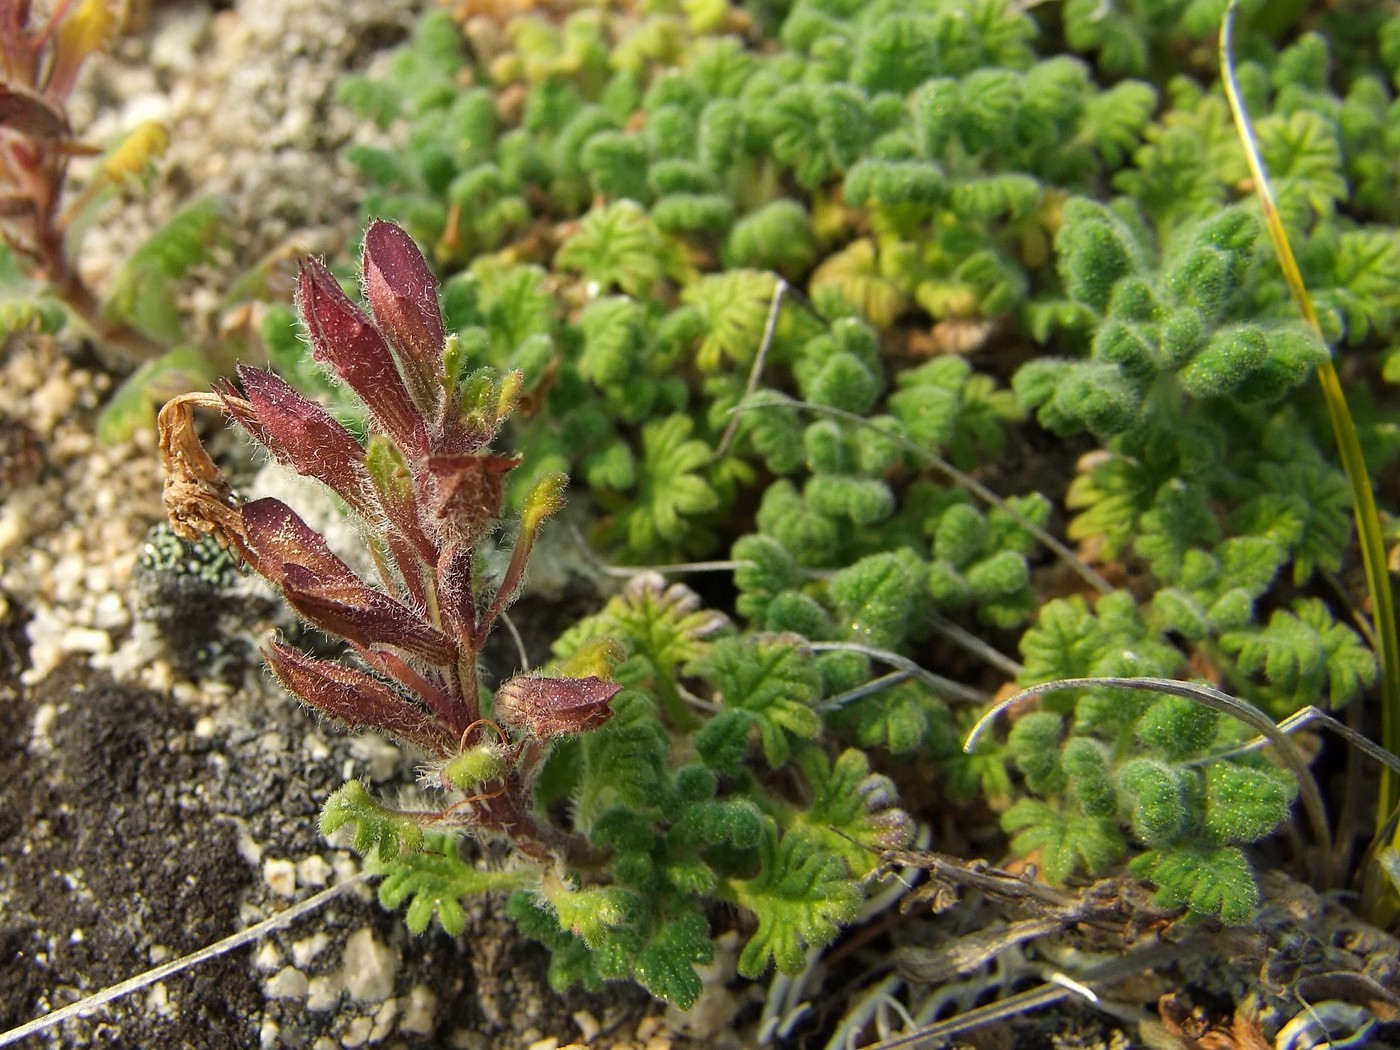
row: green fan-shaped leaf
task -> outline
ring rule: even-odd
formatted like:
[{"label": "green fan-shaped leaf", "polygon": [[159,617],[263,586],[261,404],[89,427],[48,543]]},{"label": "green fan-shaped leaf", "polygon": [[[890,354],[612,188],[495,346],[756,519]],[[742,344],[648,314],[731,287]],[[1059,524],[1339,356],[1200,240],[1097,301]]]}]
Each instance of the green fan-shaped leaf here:
[{"label": "green fan-shaped leaf", "polygon": [[838,622],[849,637],[877,647],[894,648],[909,635],[921,605],[924,591],[921,585],[927,571],[926,566],[911,550],[903,549],[871,555],[836,574],[829,583],[829,593],[837,611]]},{"label": "green fan-shaped leaf", "polygon": [[781,837],[770,820],[760,848],[760,873],[752,879],[727,881],[721,888],[721,895],[755,915],[758,926],[739,956],[738,971],[747,978],[759,977],[772,963],[782,973],[796,974],[803,969],[807,948],[824,946],[836,936],[841,926],[855,918],[861,899],[860,889],[841,858],[801,836],[790,833]]},{"label": "green fan-shaped leaf", "polygon": [[1116,821],[1106,816],[1068,816],[1039,800],[1021,799],[1003,814],[1001,822],[1004,829],[1013,835],[1011,847],[1020,857],[1038,853],[1041,869],[1046,879],[1058,884],[1078,873],[1095,876],[1108,870],[1122,858],[1126,847]]},{"label": "green fan-shaped leaf", "polygon": [[811,657],[793,637],[773,636],[743,639],[729,638],[718,640],[707,653],[686,667],[687,673],[704,676],[723,698],[723,707],[748,712],[755,718],[767,762],[775,768],[784,765],[791,757],[793,740],[813,739],[820,733],[821,719],[813,707],[820,694],[820,680]]},{"label": "green fan-shaped leaf", "polygon": [[460,857],[455,838],[445,835],[428,836],[423,851],[398,856],[391,861],[377,865],[384,875],[377,892],[380,904],[391,911],[408,901],[404,921],[411,933],[423,933],[435,916],[445,932],[452,936],[460,936],[465,926],[465,916],[461,902],[466,896],[514,886],[520,879],[512,873],[479,871]]},{"label": "green fan-shaped leaf", "polygon": [[1195,916],[1215,918],[1230,925],[1244,925],[1253,921],[1259,906],[1259,890],[1248,861],[1238,848],[1229,847],[1213,849],[1174,845],[1170,850],[1150,851],[1135,859],[1131,866],[1134,873],[1148,877],[1158,887],[1157,904],[1169,908],[1185,907]]},{"label": "green fan-shaped leaf", "polygon": [[652,293],[653,287],[669,272],[671,250],[662,233],[644,209],[634,201],[623,199],[588,213],[573,236],[561,246],[555,257],[555,266],[578,272],[603,290],[616,288],[643,299]]},{"label": "green fan-shaped leaf", "polygon": [[695,307],[703,320],[704,336],[696,350],[696,364],[707,373],[717,371],[725,360],[744,368],[750,363],[761,345],[775,286],[773,274],[749,270],[732,270],[721,273],[707,275],[686,288],[682,295],[682,301]]}]

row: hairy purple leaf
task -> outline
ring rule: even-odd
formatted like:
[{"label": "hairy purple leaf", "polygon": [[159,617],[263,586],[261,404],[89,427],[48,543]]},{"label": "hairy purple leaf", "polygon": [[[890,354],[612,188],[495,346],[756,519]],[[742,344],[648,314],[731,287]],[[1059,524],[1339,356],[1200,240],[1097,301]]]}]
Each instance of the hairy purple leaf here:
[{"label": "hairy purple leaf", "polygon": [[365,671],[335,662],[313,657],[289,645],[274,640],[263,651],[266,662],[282,685],[296,697],[353,728],[369,726],[413,743],[434,754],[443,755],[450,753],[457,743],[456,735],[389,686]]},{"label": "hairy purple leaf", "polygon": [[391,350],[381,334],[353,302],[347,297],[332,274],[318,261],[308,260],[302,264],[297,289],[297,309],[310,335],[314,359],[329,365],[361,399],[379,426],[407,453],[420,456],[428,453],[428,425],[407,391]]},{"label": "hairy purple leaf", "polygon": [[372,511],[370,480],[364,466],[365,450],[351,433],[318,404],[302,395],[274,373],[240,364],[236,372],[254,412],[252,420],[233,406],[226,395],[224,400],[234,418],[278,459],[291,465],[302,475],[314,478],[326,484],[351,506],[363,514]]},{"label": "hairy purple leaf", "polygon": [[413,239],[399,226],[383,221],[374,221],[365,233],[362,268],[366,297],[377,324],[397,354],[416,401],[430,420],[439,417],[446,388],[438,378],[443,369],[444,327],[436,291],[436,281]]},{"label": "hairy purple leaf", "polygon": [[257,571],[278,586],[291,606],[315,626],[365,647],[376,645],[393,646],[442,666],[454,663],[458,650],[446,635],[398,600],[365,584],[289,506],[273,498],[263,498],[244,505],[241,509],[250,557]]}]

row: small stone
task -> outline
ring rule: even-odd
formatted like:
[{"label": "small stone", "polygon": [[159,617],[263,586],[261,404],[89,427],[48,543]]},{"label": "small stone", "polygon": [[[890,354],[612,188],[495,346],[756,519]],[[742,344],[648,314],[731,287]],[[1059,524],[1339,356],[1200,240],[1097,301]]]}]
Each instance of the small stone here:
[{"label": "small stone", "polygon": [[35,428],[43,435],[51,434],[58,422],[70,413],[77,398],[77,390],[68,376],[57,376],[44,383],[31,395],[30,404],[35,417]]},{"label": "small stone", "polygon": [[64,631],[61,641],[61,647],[64,651],[100,655],[110,654],[113,648],[111,636],[104,630],[73,626]]},{"label": "small stone", "polygon": [[162,982],[157,982],[151,989],[148,996],[148,1005],[158,1016],[168,1018],[174,1015],[175,1011],[174,1003],[170,999],[166,985]]},{"label": "small stone", "polygon": [[434,1031],[436,1024],[437,997],[429,987],[423,984],[418,984],[413,986],[406,998],[407,1002],[399,1028],[403,1033],[422,1035],[429,1035]]},{"label": "small stone", "polygon": [[364,1002],[379,1002],[389,997],[393,992],[394,981],[401,961],[399,954],[392,948],[378,941],[369,927],[362,927],[350,935],[345,946],[341,973],[346,988],[355,999]]},{"label": "small stone", "polygon": [[368,1042],[372,1032],[372,1019],[365,1017],[357,1017],[347,1027],[345,1032],[341,1039],[341,1046],[348,1048],[356,1048],[364,1045]]},{"label": "small stone", "polygon": [[377,1043],[385,1039],[394,1029],[394,1023],[398,1016],[399,1010],[399,1004],[397,999],[391,998],[385,1000],[373,1016],[373,1026],[368,1039],[372,1042]]},{"label": "small stone", "polygon": [[321,855],[317,854],[306,858],[299,862],[296,867],[297,882],[302,886],[322,888],[327,884],[332,870],[325,860]]},{"label": "small stone", "polygon": [[267,972],[275,970],[281,966],[283,961],[281,953],[275,944],[271,941],[265,941],[258,949],[253,960],[255,967],[260,970]]},{"label": "small stone", "polygon": [[579,1010],[572,1015],[575,1023],[579,1027],[580,1039],[585,1044],[591,1042],[601,1030],[601,1026],[597,1019],[587,1010]]},{"label": "small stone", "polygon": [[314,763],[323,762],[329,758],[331,754],[330,750],[324,739],[318,734],[313,732],[308,734],[303,743],[303,747],[309,760]]},{"label": "small stone", "polygon": [[49,733],[57,721],[58,709],[53,703],[43,703],[35,711],[31,725],[31,740],[33,745],[39,745],[39,750],[48,750],[52,745]]},{"label": "small stone", "polygon": [[311,936],[293,943],[291,948],[293,961],[299,967],[306,967],[330,942],[330,936],[323,932],[317,932]]},{"label": "small stone", "polygon": [[309,982],[306,1006],[307,1010],[319,1012],[331,1009],[338,1003],[341,988],[337,979],[327,975],[320,975],[312,978]]},{"label": "small stone", "polygon": [[275,859],[267,859],[263,864],[263,878],[273,893],[284,898],[290,899],[295,895],[296,879],[296,866],[292,861],[285,859]]},{"label": "small stone", "polygon": [[309,984],[307,976],[301,971],[288,965],[278,972],[265,983],[265,993],[269,998],[280,999],[300,999],[307,995]]},{"label": "small stone", "polygon": [[114,592],[105,592],[99,597],[93,607],[93,626],[105,630],[114,630],[126,627],[130,620],[130,615],[125,602],[120,595]]}]

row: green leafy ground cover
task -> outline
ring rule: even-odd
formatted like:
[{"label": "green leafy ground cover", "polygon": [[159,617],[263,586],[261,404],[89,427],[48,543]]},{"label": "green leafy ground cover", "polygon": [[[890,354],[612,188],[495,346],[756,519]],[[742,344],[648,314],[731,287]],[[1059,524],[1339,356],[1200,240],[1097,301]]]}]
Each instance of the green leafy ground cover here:
[{"label": "green leafy ground cover", "polygon": [[[970,755],[960,752],[966,692],[920,676],[867,692],[882,663],[908,656],[987,695],[1003,684],[1103,675],[1207,678],[1280,718],[1306,705],[1367,704],[1378,664],[1356,622],[1350,501],[1312,378],[1329,351],[1301,325],[1268,247],[1214,63],[1222,2],[1065,3],[1026,11],[1002,0],[799,2],[787,6],[698,3],[552,8],[497,22],[428,14],[383,75],[348,80],[341,99],[385,131],[385,145],[351,151],[371,187],[365,211],[402,220],[438,266],[448,321],[470,362],[523,372],[529,412],[510,434],[524,456],[517,492],[548,470],[566,470],[597,523],[589,539],[612,560],[640,565],[726,555],[735,560],[733,621],[720,634],[689,635],[676,593],[638,585],[563,635],[559,655],[604,634],[625,647],[615,720],[557,750],[541,792],[612,857],[603,876],[517,895],[511,914],[554,949],[559,984],[633,976],[663,998],[689,1003],[714,919],[704,899],[738,906],[749,932],[739,971],[792,970],[850,919],[877,858],[867,812],[836,807],[835,779],[930,771],[947,800],[997,812],[1010,846],[1054,884],[1129,869],[1155,884],[1160,904],[1229,923],[1250,922],[1260,899],[1249,848],[1288,821],[1297,784],[1261,755],[1212,759],[1248,735],[1238,724],[1180,698],[1102,690],[1055,693]],[[1244,4],[1239,72],[1284,219],[1349,386],[1373,477],[1388,469],[1400,440],[1389,390],[1400,292],[1396,167],[1400,15],[1383,4],[1359,14]],[[454,844],[439,840],[384,884],[386,904],[409,900],[411,925],[459,925]],[[1072,575],[1043,544],[1044,529],[1067,536],[1088,568]],[[278,316],[268,326],[275,354],[290,365],[299,348]],[[788,769],[803,786],[797,802],[771,794],[774,774]]]},{"label": "green leafy ground cover", "polygon": [[[349,152],[369,186],[365,214],[402,223],[436,266],[451,349],[442,379],[467,405],[491,401],[491,370],[522,375],[520,405],[501,443],[524,457],[507,481],[510,504],[562,470],[603,557],[628,566],[728,558],[733,606],[705,610],[694,592],[643,573],[598,612],[563,629],[553,654],[562,665],[615,646],[617,694],[608,723],[554,743],[534,790],[537,811],[591,848],[582,861],[482,872],[462,857],[458,841],[379,806],[354,780],[326,805],[325,830],[354,825],[356,846],[382,870],[381,899],[419,932],[433,922],[461,933],[465,895],[506,888],[519,926],[551,948],[559,987],[628,978],[682,1007],[695,1002],[717,932],[739,925],[741,975],[799,971],[858,914],[884,850],[906,844],[915,821],[998,820],[1006,848],[1056,885],[1132,872],[1189,922],[1250,923],[1260,903],[1258,845],[1290,821],[1298,782],[1262,753],[1233,754],[1248,730],[1182,698],[1097,687],[1051,693],[965,754],[964,733],[996,693],[1065,678],[1116,676],[1209,680],[1279,719],[1303,707],[1348,708],[1375,735],[1377,663],[1366,630],[1347,490],[1313,374],[1331,353],[1343,372],[1372,477],[1394,477],[1400,288],[1400,13],[1394,5],[1244,4],[1237,48],[1240,84],[1328,345],[1302,327],[1270,250],[1215,64],[1222,0],[1026,5],[997,0],[753,3],[660,0],[645,5],[547,6],[508,18],[429,12],[384,72],[347,79],[340,100],[382,130],[382,142]],[[289,307],[264,325],[273,365],[363,435],[374,423],[308,362]],[[130,318],[158,331],[137,276],[121,288]],[[448,777],[458,788],[491,789],[490,762]]]}]

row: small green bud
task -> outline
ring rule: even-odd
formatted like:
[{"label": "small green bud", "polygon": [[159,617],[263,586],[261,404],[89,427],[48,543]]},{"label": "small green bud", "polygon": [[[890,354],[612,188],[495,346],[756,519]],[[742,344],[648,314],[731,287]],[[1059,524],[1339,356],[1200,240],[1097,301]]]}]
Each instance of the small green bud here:
[{"label": "small green bud", "polygon": [[1204,751],[1215,739],[1219,717],[1218,712],[1181,697],[1167,696],[1154,701],[1136,725],[1135,734],[1142,743],[1169,761],[1179,761]]},{"label": "small green bud", "polygon": [[1128,381],[1115,366],[1084,363],[1082,367],[1071,370],[1056,395],[1055,406],[1079,417],[1090,430],[1099,435],[1111,435],[1127,430],[1137,420],[1141,401],[1141,393],[1137,386]]},{"label": "small green bud", "polygon": [[445,337],[443,349],[443,381],[449,383],[455,381],[464,363],[465,358],[461,336],[454,332]]},{"label": "small green bud", "polygon": [[1179,374],[1183,389],[1192,396],[1201,397],[1228,395],[1244,385],[1251,375],[1263,367],[1268,359],[1269,345],[1263,331],[1256,325],[1239,325],[1219,330],[1207,344]]},{"label": "small green bud", "polygon": [[1119,365],[1125,375],[1139,382],[1147,382],[1157,373],[1158,367],[1155,344],[1150,336],[1140,325],[1121,322],[1115,318],[1109,318],[1100,329],[1094,340],[1094,351],[1099,358]]},{"label": "small green bud", "polygon": [[1152,320],[1157,310],[1157,302],[1152,287],[1147,280],[1137,276],[1128,276],[1117,282],[1112,291],[1109,309],[1110,315],[1124,322],[1144,322]]},{"label": "small green bud", "polygon": [[768,605],[763,625],[767,630],[800,634],[808,638],[820,638],[829,636],[831,629],[830,618],[825,609],[813,598],[797,590],[788,590],[776,595]]},{"label": "small green bud", "polygon": [[519,370],[511,370],[502,375],[496,386],[495,393],[494,420],[503,420],[513,412],[519,400],[524,382],[524,374]]},{"label": "small green bud", "polygon": [[473,791],[489,781],[499,778],[505,772],[505,764],[499,747],[493,744],[483,744],[462,753],[453,758],[443,767],[442,775],[445,785],[449,784],[465,791]]},{"label": "small green bud", "polygon": [[1008,736],[1008,747],[1015,759],[1017,766],[1027,778],[1027,787],[1041,795],[1062,791],[1066,781],[1060,760],[1060,744],[1064,723],[1063,716],[1050,712],[1032,712],[1017,719]]},{"label": "small green bud", "polygon": [[482,367],[471,372],[460,381],[459,394],[462,415],[465,419],[485,421],[489,417],[496,388],[495,378],[497,373],[491,367]]},{"label": "small green bud", "polygon": [[626,923],[632,911],[633,897],[625,891],[614,887],[575,889],[563,878],[551,872],[545,872],[539,891],[555,912],[561,930],[570,932],[581,939],[591,948],[597,948],[602,944],[609,930]]},{"label": "small green bud", "polygon": [[521,535],[533,537],[545,519],[562,509],[565,503],[563,494],[568,482],[567,475],[560,472],[551,472],[540,478],[526,497],[521,510]]},{"label": "small green bud", "polygon": [[605,680],[610,680],[616,667],[626,655],[622,644],[612,636],[589,639],[556,667],[553,673],[562,678],[585,678],[594,677]]},{"label": "small green bud", "polygon": [[412,498],[412,478],[406,461],[396,444],[381,434],[375,433],[370,435],[366,456],[366,467],[375,488],[386,505]]},{"label": "small green bud", "polygon": [[1002,550],[972,566],[966,572],[968,585],[978,597],[984,600],[995,597],[1007,597],[1018,593],[1029,584],[1029,571],[1025,558],[1012,551]]},{"label": "small green bud", "polygon": [[1200,350],[1206,339],[1206,327],[1204,319],[1199,311],[1191,308],[1181,308],[1171,312],[1161,327],[1160,338],[1160,347],[1165,367],[1175,370],[1183,365]]},{"label": "small green bud", "polygon": [[964,503],[958,503],[948,508],[938,520],[934,537],[933,552],[935,558],[960,568],[972,563],[984,549],[987,536],[987,522],[974,506]]},{"label": "small green bud", "polygon": [[1070,295],[1100,314],[1106,314],[1115,283],[1140,269],[1140,251],[1126,225],[1105,206],[1085,199],[1073,198],[1063,208],[1065,222],[1056,239],[1060,271]]}]

